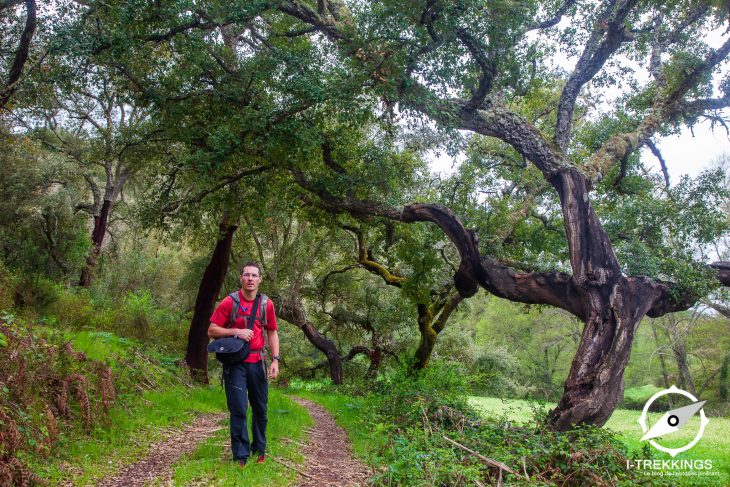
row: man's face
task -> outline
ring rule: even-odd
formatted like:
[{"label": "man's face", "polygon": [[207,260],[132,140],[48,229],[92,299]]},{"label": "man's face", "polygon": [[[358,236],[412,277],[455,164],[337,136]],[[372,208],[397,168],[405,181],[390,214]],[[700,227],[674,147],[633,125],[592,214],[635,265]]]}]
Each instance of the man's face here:
[{"label": "man's face", "polygon": [[257,267],[249,266],[245,266],[242,273],[240,279],[243,291],[249,291],[256,292],[258,288],[261,281],[261,277],[259,271]]}]

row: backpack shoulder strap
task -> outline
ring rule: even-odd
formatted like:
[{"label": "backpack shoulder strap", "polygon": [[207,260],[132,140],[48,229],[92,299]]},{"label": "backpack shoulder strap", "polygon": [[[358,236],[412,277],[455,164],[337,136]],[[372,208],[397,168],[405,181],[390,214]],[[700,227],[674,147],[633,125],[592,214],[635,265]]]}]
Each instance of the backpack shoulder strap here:
[{"label": "backpack shoulder strap", "polygon": [[262,325],[262,327],[266,327],[267,323],[267,320],[266,311],[269,299],[268,296],[262,293],[261,296],[261,301],[260,308],[261,306],[260,317],[260,322]]},{"label": "backpack shoulder strap", "polygon": [[226,324],[226,328],[232,327],[238,315],[238,311],[240,307],[240,300],[239,296],[238,291],[236,291],[228,295],[232,300],[232,305],[230,314],[228,320]]}]

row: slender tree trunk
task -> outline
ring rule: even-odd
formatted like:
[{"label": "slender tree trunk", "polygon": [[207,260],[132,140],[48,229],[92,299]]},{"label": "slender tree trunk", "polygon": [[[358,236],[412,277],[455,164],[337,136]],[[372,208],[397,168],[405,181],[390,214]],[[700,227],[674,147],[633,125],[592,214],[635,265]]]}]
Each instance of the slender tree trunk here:
[{"label": "slender tree trunk", "polygon": [[210,260],[203,274],[197,294],[194,311],[189,331],[185,362],[190,369],[191,376],[194,380],[208,384],[208,375],[207,370],[208,360],[207,345],[209,340],[207,333],[215,302],[222,288],[229,266],[233,237],[238,227],[238,223],[229,223],[228,217],[224,216],[219,226],[220,234]]},{"label": "slender tree trunk", "polygon": [[726,354],[721,367],[719,378],[719,396],[720,400],[724,402],[728,402],[728,374],[730,367],[730,353]]},{"label": "slender tree trunk", "polygon": [[[666,389],[670,388],[671,384],[669,380],[669,376],[668,371],[663,353],[661,350],[661,346],[659,342],[658,335],[656,331],[656,327],[652,324],[652,331],[657,349],[658,357],[659,355],[660,364],[664,385]],[[673,402],[670,395],[666,395],[667,399],[670,408],[673,408]]]},{"label": "slender tree trunk", "polygon": [[343,380],[343,372],[342,361],[339,352],[335,343],[327,338],[316,330],[312,323],[308,321],[303,304],[294,298],[290,297],[284,303],[279,300],[275,300],[276,312],[277,316],[293,324],[301,329],[308,340],[319,350],[325,355],[329,365],[330,375],[332,382],[337,385],[342,384]]},{"label": "slender tree trunk", "polygon": [[428,306],[419,303],[418,308],[418,326],[420,334],[420,340],[409,371],[413,372],[424,369],[428,365],[434,348],[436,343],[437,334],[432,326],[433,320],[433,316]]},{"label": "slender tree trunk", "polygon": [[670,331],[673,343],[672,349],[677,365],[682,387],[693,395],[697,396],[696,389],[692,378],[687,359],[687,355],[683,337],[677,328],[680,325],[676,322],[671,325]]},{"label": "slender tree trunk", "polygon": [[376,378],[378,374],[381,365],[384,357],[383,350],[380,348],[375,348],[369,356],[370,361],[370,365],[366,374],[366,377],[371,378]]},{"label": "slender tree trunk", "polygon": [[112,209],[112,200],[104,199],[99,215],[94,215],[94,227],[91,235],[92,245],[79,281],[79,286],[88,288],[95,278],[95,273],[104,240],[108,226],[109,217]]},{"label": "slender tree trunk", "polygon": [[425,368],[429,362],[435,346],[437,337],[444,328],[450,316],[464,297],[456,291],[451,291],[449,294],[435,299],[432,304],[428,306],[421,304],[418,305],[418,324],[420,335],[420,341],[409,370],[412,373]]}]

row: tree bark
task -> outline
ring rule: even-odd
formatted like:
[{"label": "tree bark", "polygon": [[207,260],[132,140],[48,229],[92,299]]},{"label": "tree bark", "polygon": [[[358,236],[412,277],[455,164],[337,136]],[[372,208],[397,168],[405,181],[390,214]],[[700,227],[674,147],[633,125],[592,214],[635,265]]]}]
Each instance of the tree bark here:
[{"label": "tree bark", "polygon": [[[659,342],[658,335],[656,331],[656,326],[652,324],[652,331],[657,349],[657,353],[660,361],[660,365],[665,389],[669,389],[671,385],[665,359]],[[674,406],[670,394],[667,397],[670,409]]]},{"label": "tree bark", "polygon": [[730,353],[725,355],[720,371],[719,380],[720,383],[719,388],[719,396],[720,400],[724,402],[728,402],[729,395],[728,394],[728,378],[730,366]]},{"label": "tree bark", "polygon": [[697,392],[689,368],[686,349],[684,343],[684,338],[677,328],[679,325],[678,321],[671,324],[670,330],[672,341],[672,350],[678,367],[680,384],[682,388],[694,395],[697,396]]},{"label": "tree bark", "polygon": [[112,210],[113,203],[110,199],[105,199],[98,215],[94,215],[94,226],[91,236],[92,243],[90,251],[86,261],[86,265],[82,271],[79,282],[80,287],[88,288],[95,278],[95,273],[104,240],[108,226],[109,217]]},{"label": "tree bark", "polygon": [[412,373],[425,368],[428,364],[433,353],[437,337],[444,328],[451,314],[456,308],[459,303],[464,299],[458,292],[452,292],[446,296],[437,299],[429,306],[418,304],[418,325],[421,338],[417,349],[414,355],[414,359],[410,367]]},{"label": "tree bark", "polygon": [[276,312],[277,316],[300,328],[310,342],[325,355],[329,365],[330,375],[333,384],[338,385],[342,384],[344,375],[343,374],[342,360],[338,350],[336,344],[317,331],[313,324],[307,319],[303,304],[296,297],[288,297],[288,299],[283,300],[275,299]]},{"label": "tree bark", "polygon": [[[32,40],[37,26],[36,9],[36,0],[25,0],[26,12],[27,15],[24,29],[21,35],[19,45],[17,49],[7,78],[4,84],[0,89],[0,109],[5,108],[10,98],[16,90],[17,85],[29,56],[30,46]],[[16,4],[21,2],[7,2],[8,6],[12,4]]]},{"label": "tree bark", "polygon": [[222,288],[229,266],[233,237],[238,227],[238,223],[230,223],[228,216],[224,216],[219,225],[220,234],[209,262],[203,274],[197,294],[194,311],[189,331],[185,362],[189,368],[193,379],[202,383],[208,384],[208,354],[207,350],[208,338],[207,332],[215,303]]}]

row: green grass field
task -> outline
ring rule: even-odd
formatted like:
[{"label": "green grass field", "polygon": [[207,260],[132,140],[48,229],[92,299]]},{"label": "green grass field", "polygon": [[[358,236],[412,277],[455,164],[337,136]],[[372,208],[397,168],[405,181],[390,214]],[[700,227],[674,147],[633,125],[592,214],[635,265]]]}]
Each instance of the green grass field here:
[{"label": "green grass field", "polygon": [[[730,419],[722,417],[708,417],[709,422],[702,437],[696,445],[689,450],[677,455],[674,460],[713,460],[712,476],[704,477],[694,485],[713,485],[726,486],[730,485]],[[555,406],[555,404],[528,401],[471,396],[469,400],[470,404],[480,411],[483,415],[491,417],[504,417],[516,423],[527,423],[533,420],[535,411],[544,411]],[[619,434],[625,444],[641,458],[641,450],[646,442],[640,442],[643,433],[638,421],[641,411],[617,409],[605,426]],[[686,444],[693,439],[699,429],[699,418],[696,414],[679,432],[657,440],[664,447],[675,448]],[[657,459],[672,459],[669,454],[655,450]],[[662,416],[658,413],[650,413],[648,423],[652,424]],[[676,485],[684,485],[688,483],[678,479]]]}]

